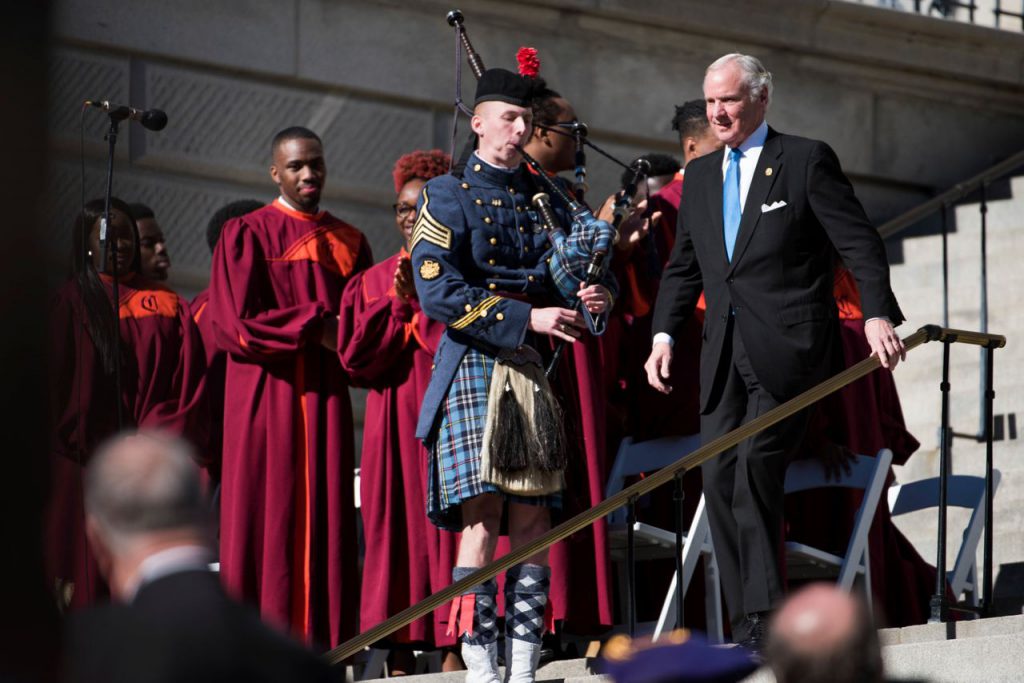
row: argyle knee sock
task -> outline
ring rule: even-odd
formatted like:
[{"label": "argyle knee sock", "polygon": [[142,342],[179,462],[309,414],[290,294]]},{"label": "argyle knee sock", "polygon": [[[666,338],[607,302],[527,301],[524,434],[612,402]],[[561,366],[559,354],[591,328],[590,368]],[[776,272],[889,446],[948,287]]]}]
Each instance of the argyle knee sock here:
[{"label": "argyle knee sock", "polygon": [[506,600],[506,682],[511,683],[530,683],[534,680],[539,660],[550,585],[550,569],[539,565],[521,564],[510,568],[506,574],[505,596]]},{"label": "argyle knee sock", "polygon": [[[497,582],[492,579],[484,583],[473,587],[453,601],[449,619],[448,633],[457,635],[462,641],[462,655],[467,668],[467,683],[498,683],[500,680],[497,661],[497,638],[498,634],[496,606]],[[453,582],[460,580],[474,572],[478,568],[466,567],[453,567]]]}]

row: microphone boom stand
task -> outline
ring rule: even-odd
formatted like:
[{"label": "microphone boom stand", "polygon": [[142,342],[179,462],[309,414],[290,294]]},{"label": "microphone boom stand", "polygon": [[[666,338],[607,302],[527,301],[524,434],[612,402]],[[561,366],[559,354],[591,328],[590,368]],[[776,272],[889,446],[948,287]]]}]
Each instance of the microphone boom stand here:
[{"label": "microphone boom stand", "polygon": [[109,233],[114,160],[119,123],[127,117],[127,112],[119,109],[109,112],[110,126],[106,138],[108,145],[108,160],[104,201],[104,208],[100,228],[100,242],[103,261],[102,270],[106,270],[107,264],[111,262],[112,290],[114,313],[114,337],[115,363],[114,374],[117,427],[119,432],[123,427],[122,388],[121,366],[122,360],[119,307],[119,279],[117,249],[115,236],[114,258],[111,260],[111,241]]}]

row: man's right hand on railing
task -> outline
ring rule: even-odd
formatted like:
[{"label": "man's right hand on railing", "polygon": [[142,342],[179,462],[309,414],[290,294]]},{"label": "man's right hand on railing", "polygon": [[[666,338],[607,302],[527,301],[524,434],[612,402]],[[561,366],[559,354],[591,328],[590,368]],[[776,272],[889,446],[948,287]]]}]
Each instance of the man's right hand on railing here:
[{"label": "man's right hand on railing", "polygon": [[885,318],[872,318],[865,323],[865,335],[873,355],[878,356],[882,366],[890,370],[894,370],[899,361],[906,359],[906,348],[890,322]]}]

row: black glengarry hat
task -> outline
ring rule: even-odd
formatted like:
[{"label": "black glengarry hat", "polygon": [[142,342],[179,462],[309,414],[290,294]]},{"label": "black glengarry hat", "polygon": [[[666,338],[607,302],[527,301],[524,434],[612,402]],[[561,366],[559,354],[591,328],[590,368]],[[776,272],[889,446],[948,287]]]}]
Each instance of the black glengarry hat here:
[{"label": "black glengarry hat", "polygon": [[532,79],[502,68],[494,68],[486,70],[478,81],[474,105],[489,101],[497,101],[523,107],[530,107],[535,87]]}]

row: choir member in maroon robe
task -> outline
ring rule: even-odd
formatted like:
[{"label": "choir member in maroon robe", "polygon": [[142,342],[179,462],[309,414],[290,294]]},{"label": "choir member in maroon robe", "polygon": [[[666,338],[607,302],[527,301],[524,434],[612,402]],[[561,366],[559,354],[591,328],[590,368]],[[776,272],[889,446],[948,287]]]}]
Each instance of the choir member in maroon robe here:
[{"label": "choir member in maroon robe", "polygon": [[[588,509],[603,500],[610,464],[606,447],[606,397],[601,338],[585,335],[577,343],[566,346],[552,387],[562,399],[568,443],[578,444],[579,457],[570,457],[563,494],[563,514],[568,517]],[[602,520],[551,547],[549,558],[551,569],[551,619],[562,622],[564,628],[576,633],[595,633],[613,623],[610,565],[606,523]],[[555,91],[548,89],[534,104],[534,129],[524,149],[552,176],[574,168],[574,142],[564,126],[577,120],[576,112],[568,100]]]},{"label": "choir member in maroon robe", "polygon": [[655,228],[655,243],[662,263],[667,261],[669,252],[674,243],[679,204],[681,200],[685,167],[694,159],[722,148],[722,144],[713,133],[708,123],[704,99],[694,99],[675,107],[675,114],[671,123],[672,129],[678,132],[680,146],[683,157],[683,167],[672,181],[654,193],[651,200],[651,211],[662,211],[663,219]]},{"label": "choir member in maroon robe", "polygon": [[[676,390],[671,397],[656,392],[647,383],[643,365],[649,352],[651,311],[656,296],[661,272],[674,245],[679,203],[682,197],[685,168],[693,159],[721,149],[722,145],[709,127],[704,100],[690,100],[677,108],[671,127],[679,133],[680,146],[683,156],[683,166],[674,179],[651,196],[648,209],[652,215],[660,214],[660,219],[653,224],[648,239],[637,241],[641,257],[633,256],[625,262],[629,275],[626,282],[635,283],[623,297],[621,309],[628,316],[625,321],[630,331],[627,370],[623,375],[627,388],[625,405],[629,407],[628,421],[630,432],[636,440],[694,433],[699,429],[698,384],[701,327],[703,320],[703,297],[698,305],[697,314],[688,322],[678,342],[684,352],[672,369],[671,381]],[[655,265],[652,272],[650,265],[652,251]],[[681,387],[687,388],[684,394],[678,393]]]},{"label": "choir member in maroon robe", "polygon": [[140,271],[143,276],[152,281],[164,282],[168,279],[171,262],[165,236],[151,208],[141,203],[134,203],[129,205],[132,215],[136,222],[139,235],[140,259]]},{"label": "choir member in maroon robe", "polygon": [[227,224],[214,252],[207,312],[214,326],[217,345],[226,355],[222,459],[220,554],[222,578],[231,593],[258,606],[265,619],[289,629],[306,643],[332,647],[355,632],[358,622],[357,549],[353,492],[354,443],[348,381],[335,351],[341,294],[347,280],[373,263],[364,234],[318,207],[327,172],[320,139],[311,130],[295,127],[279,132],[273,141],[270,174],[282,194],[270,205]]},{"label": "choir member in maroon robe", "polygon": [[[217,345],[211,317],[205,314],[209,299],[209,287],[198,293],[191,303],[192,315],[202,339],[206,361],[205,391],[210,413],[208,458],[209,466],[204,472],[206,478],[203,483],[211,489],[211,500],[219,506],[219,492],[223,431],[225,355]],[[206,235],[209,250],[213,254],[225,223],[234,218],[239,218],[263,207],[264,203],[250,198],[232,202],[215,211],[207,226]]]},{"label": "choir member in maroon robe", "polygon": [[[99,573],[85,537],[81,477],[97,444],[118,431],[118,406],[125,430],[140,427],[169,431],[190,438],[202,455],[206,445],[206,414],[202,383],[205,364],[199,335],[193,323],[188,304],[163,285],[146,280],[138,272],[140,262],[137,229],[126,204],[116,198],[111,201],[110,259],[104,264],[98,235],[104,200],[91,200],[74,224],[72,277],[56,296],[51,317],[51,400],[53,477],[46,536],[49,571],[60,602],[79,608],[110,594]],[[118,309],[115,317],[111,271],[116,257],[118,275]],[[120,367],[120,394],[114,374]],[[120,350],[115,335],[120,334]]]},{"label": "choir member in maroon robe", "polygon": [[[430,378],[434,354],[445,326],[424,316],[416,296],[408,253],[419,194],[427,180],[447,172],[451,160],[443,151],[416,151],[399,158],[393,171],[396,193],[395,220],[404,245],[399,252],[352,278],[346,287],[341,308],[338,345],[342,365],[354,383],[368,388],[360,466],[360,499],[365,545],[360,612],[362,632],[449,585],[457,547],[457,535],[432,525],[426,516],[427,452],[415,435],[418,412]],[[411,672],[411,649],[453,648],[456,638],[446,634],[448,605],[390,635],[385,646],[394,650],[389,673]],[[447,669],[459,668],[457,656],[450,650],[446,656]]]}]

